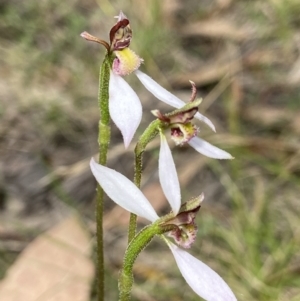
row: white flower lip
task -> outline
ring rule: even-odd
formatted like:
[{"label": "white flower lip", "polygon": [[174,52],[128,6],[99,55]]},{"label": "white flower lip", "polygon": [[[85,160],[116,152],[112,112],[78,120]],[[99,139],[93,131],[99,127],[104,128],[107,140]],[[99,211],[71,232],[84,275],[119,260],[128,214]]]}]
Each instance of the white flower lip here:
[{"label": "white flower lip", "polygon": [[216,159],[233,159],[233,158],[230,154],[223,150],[216,147],[204,140],[196,136],[197,137],[194,137],[187,143],[192,147],[198,152],[208,157]]},{"label": "white flower lip", "polygon": [[208,301],[235,301],[237,300],[235,296],[229,287],[223,279],[214,271],[208,266],[187,252],[181,249],[172,243],[167,240],[166,241],[169,247],[172,252],[178,267],[182,275],[188,284],[194,291],[197,294],[204,299]]},{"label": "white flower lip", "polygon": [[110,74],[109,89],[109,110],[111,118],[120,130],[123,136],[125,148],[128,147],[141,121],[142,115],[142,107],[139,98],[135,92],[121,76],[114,74],[111,70]]},{"label": "white flower lip", "polygon": [[164,193],[172,209],[175,216],[178,214],[181,204],[181,198],[180,187],[178,178],[176,170],[171,151],[164,135],[160,132],[161,142],[159,158],[159,176],[161,185]]},{"label": "white flower lip", "polygon": [[[138,78],[148,91],[152,93],[155,97],[164,102],[176,108],[180,108],[187,104],[161,86],[149,76],[139,70],[137,70],[134,72]],[[202,121],[208,125],[214,132],[216,132],[215,127],[211,121],[206,117],[198,112],[197,112],[194,117]]]},{"label": "white flower lip", "polygon": [[90,162],[91,170],[96,179],[103,189],[108,196],[116,203],[128,211],[145,218],[150,221],[153,222],[159,218],[152,206],[141,191],[127,178],[118,172],[114,170],[96,163],[93,157]]}]

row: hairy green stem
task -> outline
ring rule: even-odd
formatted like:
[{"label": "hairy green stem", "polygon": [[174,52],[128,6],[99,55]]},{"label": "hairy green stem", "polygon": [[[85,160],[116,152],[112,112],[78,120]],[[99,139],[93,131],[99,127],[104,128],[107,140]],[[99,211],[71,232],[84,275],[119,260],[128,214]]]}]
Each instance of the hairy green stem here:
[{"label": "hairy green stem", "polygon": [[129,244],[135,235],[136,231],[137,219],[137,215],[133,213],[131,213],[130,216],[129,224],[128,235],[128,242]]},{"label": "hairy green stem", "polygon": [[124,258],[123,267],[120,273],[119,282],[119,301],[129,301],[131,298],[131,291],[133,284],[133,273],[132,271],[134,262],[139,254],[151,241],[155,235],[164,233],[165,231],[160,228],[156,222],[142,229],[131,241],[127,248]]},{"label": "hairy green stem", "polygon": [[[140,188],[141,183],[142,171],[143,166],[142,161],[143,154],[147,145],[150,141],[156,137],[159,132],[159,127],[160,127],[162,123],[161,121],[157,119],[157,120],[153,121],[146,129],[139,139],[139,140],[135,148],[135,155],[134,178],[134,182],[137,187]],[[130,242],[135,235],[136,231],[136,224],[137,217],[135,214],[131,213],[130,218],[128,236],[128,240],[129,244]]]},{"label": "hairy green stem", "polygon": [[[99,122],[99,132],[98,136],[99,150],[99,163],[102,165],[106,165],[107,159],[107,154],[110,141],[110,137],[111,133],[110,128],[109,101],[109,89],[110,67],[110,58],[107,54],[104,60],[100,69],[99,80],[99,86],[98,101],[100,112],[101,118]],[[96,211],[97,233],[97,301],[104,301],[104,262],[103,239],[103,203],[104,195],[102,187],[98,183],[97,188],[97,200]]]}]

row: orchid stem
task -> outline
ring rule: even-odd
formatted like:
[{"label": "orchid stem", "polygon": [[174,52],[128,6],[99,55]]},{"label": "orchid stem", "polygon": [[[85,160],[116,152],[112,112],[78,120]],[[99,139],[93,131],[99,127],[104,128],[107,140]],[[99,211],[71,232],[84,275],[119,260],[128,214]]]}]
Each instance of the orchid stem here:
[{"label": "orchid stem", "polygon": [[[159,132],[159,128],[161,124],[161,121],[157,119],[157,120],[151,122],[144,132],[140,137],[135,148],[135,155],[134,178],[134,182],[137,187],[140,188],[141,184],[142,171],[143,167],[143,154],[148,143],[152,140],[157,136]],[[137,220],[137,216],[131,212],[130,217],[128,236],[128,242],[129,244],[135,235],[136,231]]]},{"label": "orchid stem", "polygon": [[139,254],[151,241],[155,235],[164,233],[166,231],[159,227],[157,222],[147,226],[140,231],[131,241],[126,250],[124,258],[123,267],[120,273],[119,282],[119,301],[127,301],[131,300],[131,291],[133,284],[133,273],[132,271],[134,262]]},{"label": "orchid stem", "polygon": [[[110,58],[107,54],[104,60],[100,69],[99,80],[99,86],[98,101],[100,112],[101,118],[99,122],[99,133],[98,137],[99,151],[99,164],[106,165],[107,159],[107,154],[110,141],[110,137],[111,133],[110,128],[109,101],[109,89],[110,67]],[[98,183],[97,188],[97,201],[96,210],[97,232],[97,301],[104,301],[104,262],[103,231],[103,227],[104,193],[102,188]]]}]

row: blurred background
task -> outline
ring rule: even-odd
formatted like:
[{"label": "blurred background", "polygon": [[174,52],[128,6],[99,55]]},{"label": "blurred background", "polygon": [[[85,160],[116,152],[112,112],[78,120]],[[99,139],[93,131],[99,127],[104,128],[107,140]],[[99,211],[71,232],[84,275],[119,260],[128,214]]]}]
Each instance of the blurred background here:
[{"label": "blurred background", "polygon": [[[189,80],[196,82],[199,97],[204,97],[199,111],[212,120],[217,130],[216,135],[204,124],[199,124],[201,137],[232,154],[236,160],[220,161],[207,158],[186,147],[176,147],[171,143],[182,189],[183,202],[204,191],[205,200],[197,220],[199,229],[197,240],[190,252],[209,265],[225,279],[239,300],[282,301],[300,300],[300,95],[300,0],[143,0],[118,1],[100,0],[44,0],[40,1],[1,0],[0,5],[0,274],[3,284],[14,286],[10,270],[22,260],[22,251],[34,244],[40,235],[75,214],[90,235],[82,245],[84,249],[93,248],[95,231],[95,182],[87,164],[91,157],[97,154],[97,133],[99,116],[97,98],[99,68],[104,56],[104,49],[100,45],[83,40],[79,33],[86,31],[107,41],[109,31],[115,22],[113,18],[122,10],[130,19],[133,36],[131,48],[145,60],[141,69],[181,99],[188,102],[191,92]],[[135,268],[136,284],[133,290],[133,300],[158,301],[199,300],[183,280],[169,251],[162,241],[156,238],[138,259]],[[130,216],[107,199],[105,206],[105,241],[107,285],[107,300],[117,300],[117,279],[127,241],[125,226]],[[159,142],[157,137],[149,146],[145,155],[145,166],[142,189],[159,212],[166,213],[169,208],[158,183],[157,164]],[[113,135],[108,165],[133,178],[133,142],[129,150],[124,150],[121,134],[112,124]],[[135,137],[139,135],[154,118],[149,111],[156,109],[166,112],[171,110],[147,92],[134,76],[130,74],[126,79],[135,89],[143,104],[143,121]],[[85,295],[80,301],[95,300],[92,271]],[[27,300],[57,300],[44,295]],[[72,226],[66,237],[76,236],[76,229]],[[14,300],[5,295],[2,284],[2,301]],[[35,277],[46,278],[47,269]],[[19,281],[24,290],[27,286]],[[139,226],[146,225],[142,219]]]}]

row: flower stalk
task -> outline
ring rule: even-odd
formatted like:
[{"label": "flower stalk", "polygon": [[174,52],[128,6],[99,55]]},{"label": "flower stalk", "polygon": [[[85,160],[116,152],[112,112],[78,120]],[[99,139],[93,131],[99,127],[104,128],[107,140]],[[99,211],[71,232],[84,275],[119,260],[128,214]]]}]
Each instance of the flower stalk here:
[{"label": "flower stalk", "polygon": [[[150,123],[150,124],[146,129],[142,135],[140,137],[135,148],[135,154],[134,177],[134,183],[139,189],[141,185],[141,181],[143,166],[143,154],[149,142],[150,142],[157,136],[159,132],[159,128],[161,127],[162,123],[159,119],[157,119]],[[137,220],[137,216],[131,212],[130,217],[128,236],[128,243],[131,243],[130,242],[135,235],[136,231]]]},{"label": "flower stalk", "polygon": [[143,228],[137,235],[136,234],[129,244],[126,251],[124,256],[123,267],[120,273],[119,282],[118,289],[119,287],[119,301],[127,301],[131,300],[131,292],[133,284],[134,279],[133,274],[133,265],[136,259],[142,250],[144,250],[154,237],[156,235],[162,234],[169,231],[175,227],[173,225],[169,225],[166,227],[161,227],[159,224],[160,221],[158,221]]},{"label": "flower stalk", "polygon": [[[110,56],[107,54],[100,68],[99,81],[98,103],[99,105],[101,120],[100,118],[99,125],[98,139],[99,149],[99,164],[106,165],[107,159],[107,154],[110,141],[111,132],[110,127],[109,102],[109,90],[110,68]],[[97,229],[96,233],[97,239],[97,281],[98,297],[98,301],[104,301],[104,268],[103,225],[104,193],[102,188],[98,183],[97,188],[96,220],[97,225]]]}]

